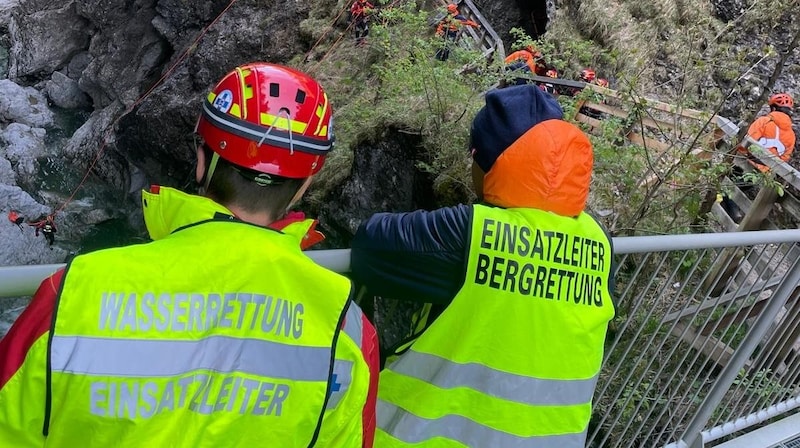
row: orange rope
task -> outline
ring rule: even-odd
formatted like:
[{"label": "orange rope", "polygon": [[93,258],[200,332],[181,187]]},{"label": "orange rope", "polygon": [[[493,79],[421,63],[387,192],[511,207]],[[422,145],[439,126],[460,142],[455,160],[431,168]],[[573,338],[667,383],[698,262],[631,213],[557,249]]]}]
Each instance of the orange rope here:
[{"label": "orange rope", "polygon": [[53,217],[67,206],[72,201],[79,190],[85,183],[95,166],[101,158],[107,143],[108,138],[112,133],[117,122],[129,113],[140,104],[159,86],[169,77],[197,46],[200,41],[212,26],[216,24],[225,13],[235,4],[237,0],[231,0],[227,6],[223,9],[211,23],[204,27],[192,43],[170,67],[161,77],[158,81],[154,84],[123,112],[120,116],[116,118],[108,128],[102,139],[101,145],[82,179],[64,203],[49,216]]},{"label": "orange rope", "polygon": [[307,59],[311,53],[318,45],[329,32],[334,28],[336,23],[344,12],[348,10],[348,5],[346,2],[344,7],[338,14],[334,19],[330,26],[328,26],[326,30],[314,44],[305,55],[305,59]]},{"label": "orange rope", "polygon": [[[309,71],[309,74],[312,74],[330,54],[340,42],[344,35],[348,34],[354,23],[351,22],[342,34],[331,46],[325,53]],[[389,4],[384,7],[384,9],[390,9],[402,1],[403,0],[394,0]],[[310,53],[310,51],[306,54],[306,59]]]}]

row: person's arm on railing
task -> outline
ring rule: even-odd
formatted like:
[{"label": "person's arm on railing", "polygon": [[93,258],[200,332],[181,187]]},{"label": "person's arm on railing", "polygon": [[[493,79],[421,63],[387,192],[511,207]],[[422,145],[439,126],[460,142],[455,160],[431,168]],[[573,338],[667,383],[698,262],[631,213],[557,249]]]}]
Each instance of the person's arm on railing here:
[{"label": "person's arm on railing", "polygon": [[364,285],[371,294],[380,296],[426,303],[448,304],[463,285],[466,265],[468,236],[472,213],[471,206],[461,205],[432,211],[419,211],[408,213],[380,213],[373,216],[360,226],[352,242],[351,266],[353,278],[357,284]]}]

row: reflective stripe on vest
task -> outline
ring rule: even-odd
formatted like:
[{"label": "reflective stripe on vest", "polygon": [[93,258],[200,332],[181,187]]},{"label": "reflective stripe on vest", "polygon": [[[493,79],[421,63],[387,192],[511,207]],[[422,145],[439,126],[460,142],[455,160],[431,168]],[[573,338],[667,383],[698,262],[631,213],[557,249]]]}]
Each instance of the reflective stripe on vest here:
[{"label": "reflective stripe on vest", "polygon": [[[148,446],[236,448],[263,444],[265,440],[280,440],[285,447],[309,447],[317,439],[328,400],[341,400],[343,380],[364,389],[369,377],[353,377],[355,363],[364,363],[361,352],[338,344],[351,295],[351,284],[346,278],[321,267],[301,253],[295,237],[235,221],[211,221],[183,228],[156,242],[96,252],[76,257],[68,266],[51,333],[48,393],[50,416],[46,433],[49,447],[84,446],[90,433],[94,445],[121,448]],[[340,420],[360,419],[363,403],[348,394],[335,411]],[[354,427],[344,433],[348,439],[361,440],[362,429]]]},{"label": "reflective stripe on vest", "polygon": [[[406,444],[423,443],[437,437],[457,441],[471,448],[528,448],[532,447],[547,448],[582,447],[586,437],[586,433],[541,436],[535,437],[523,437],[493,429],[460,415],[449,415],[435,419],[425,419],[414,415],[398,407],[379,399],[377,405],[377,413],[378,427],[383,429],[394,438]],[[382,448],[395,446],[398,444],[382,435],[375,441],[380,441],[381,445],[375,444]]]},{"label": "reflective stripe on vest", "polygon": [[279,379],[303,381],[328,381],[330,349],[326,347],[304,347],[253,339],[213,336],[198,340],[146,340],[82,337],[53,336],[51,348],[51,367],[53,371],[98,376],[137,377],[165,377],[181,375],[197,370],[212,370],[218,373],[230,373],[235,372]]},{"label": "reflective stripe on vest", "polygon": [[612,255],[610,241],[595,220],[584,213],[573,219],[537,210],[505,209],[474,205],[469,257],[464,285],[447,308],[399,359],[381,372],[376,446],[399,447],[420,442],[435,447],[462,444],[472,447],[546,447],[569,448],[583,447],[591,413],[591,403],[602,360],[606,328],[614,313],[609,288]]},{"label": "reflective stripe on vest", "polygon": [[358,306],[354,306],[352,302],[347,310],[345,317],[345,322],[344,331],[356,344],[360,348],[362,347],[363,329],[363,312]]},{"label": "reflective stripe on vest", "polygon": [[[331,390],[331,394],[325,408],[329,410],[336,408],[339,404],[344,395],[344,392],[350,387],[352,380],[352,373],[353,367],[352,362],[336,359],[334,363]],[[351,301],[345,315],[344,331],[356,344],[360,348],[362,347],[363,331],[363,311]]]},{"label": "reflective stripe on vest", "polygon": [[575,379],[567,380],[534,378],[500,371],[477,363],[457,363],[435,355],[417,352],[411,349],[390,367],[393,372],[416,378],[443,389],[451,389],[465,387],[480,391],[494,397],[525,404],[546,406],[551,405],[567,406],[583,404],[591,401],[598,376],[587,379]]}]

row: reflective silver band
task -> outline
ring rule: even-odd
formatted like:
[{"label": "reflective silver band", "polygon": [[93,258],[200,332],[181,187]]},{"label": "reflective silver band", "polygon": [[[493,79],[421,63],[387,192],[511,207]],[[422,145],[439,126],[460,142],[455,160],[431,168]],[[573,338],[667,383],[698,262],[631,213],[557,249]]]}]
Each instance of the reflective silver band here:
[{"label": "reflective silver band", "polygon": [[326,409],[329,410],[335,409],[343,398],[352,383],[352,376],[354,363],[351,361],[339,359],[335,359],[331,381],[331,395],[326,405]]},{"label": "reflective silver band", "polygon": [[287,149],[292,149],[317,155],[326,155],[332,148],[333,140],[328,139],[325,144],[321,144],[319,140],[314,140],[304,136],[294,133],[290,137],[289,132],[273,128],[265,137],[264,128],[224,113],[213,107],[206,98],[203,103],[203,115],[216,126],[226,131],[244,138],[258,142],[263,141],[271,145]]},{"label": "reflective silver band", "polygon": [[391,371],[418,379],[443,389],[462,387],[470,388],[494,397],[528,405],[565,406],[588,404],[592,400],[598,376],[587,379],[569,380],[540,379],[500,371],[477,363],[456,363],[435,355],[418,352],[411,349],[387,368]]},{"label": "reflective silver band", "polygon": [[54,336],[52,341],[51,356],[51,371],[102,376],[135,377],[165,377],[181,375],[197,370],[209,370],[220,373],[237,372],[271,378],[304,381],[328,381],[331,352],[331,347],[306,347],[254,339],[245,339],[222,336],[212,336],[199,340],[184,340],[130,339]]},{"label": "reflective silver band", "polygon": [[586,433],[523,437],[488,427],[463,416],[451,414],[435,419],[426,419],[410,413],[401,408],[379,399],[377,405],[377,424],[379,429],[404,442],[410,444],[423,442],[436,437],[441,437],[457,441],[470,447],[534,448],[554,448],[581,447],[585,446]]},{"label": "reflective silver band", "polygon": [[344,332],[356,343],[358,347],[362,347],[363,329],[363,322],[362,320],[363,312],[354,302],[350,302],[345,318]]}]

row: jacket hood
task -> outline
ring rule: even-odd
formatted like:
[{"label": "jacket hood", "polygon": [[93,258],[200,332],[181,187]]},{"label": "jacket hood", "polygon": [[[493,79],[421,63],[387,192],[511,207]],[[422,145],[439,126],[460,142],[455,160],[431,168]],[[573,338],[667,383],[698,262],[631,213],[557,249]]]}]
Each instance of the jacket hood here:
[{"label": "jacket hood", "polygon": [[483,193],[486,202],[506,208],[534,208],[551,212],[564,216],[577,216],[584,210],[588,197],[593,165],[593,148],[587,136],[576,126],[563,120],[551,119],[539,123],[526,132],[501,153],[484,178]]},{"label": "jacket hood", "polygon": [[150,191],[142,191],[142,200],[144,220],[151,239],[156,240],[163,238],[176,230],[189,225],[212,219],[219,213],[233,217],[233,213],[225,207],[206,197],[188,194],[172,188],[166,187],[152,186]]}]

